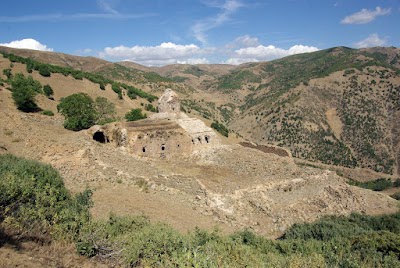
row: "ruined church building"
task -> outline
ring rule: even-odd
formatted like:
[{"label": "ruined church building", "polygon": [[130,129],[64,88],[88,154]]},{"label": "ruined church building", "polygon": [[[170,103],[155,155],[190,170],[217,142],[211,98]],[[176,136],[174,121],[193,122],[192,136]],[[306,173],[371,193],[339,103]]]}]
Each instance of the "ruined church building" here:
[{"label": "ruined church building", "polygon": [[146,119],[130,122],[118,122],[107,124],[103,126],[95,126],[88,130],[94,140],[103,143],[112,143],[134,155],[153,158],[161,158],[165,159],[188,156],[196,150],[200,150],[204,148],[215,146],[220,144],[220,139],[213,130],[205,125],[204,122],[198,119],[189,117],[184,113],[180,111],[180,102],[176,93],[170,89],[166,89],[162,96],[158,99],[158,113],[157,113]]}]

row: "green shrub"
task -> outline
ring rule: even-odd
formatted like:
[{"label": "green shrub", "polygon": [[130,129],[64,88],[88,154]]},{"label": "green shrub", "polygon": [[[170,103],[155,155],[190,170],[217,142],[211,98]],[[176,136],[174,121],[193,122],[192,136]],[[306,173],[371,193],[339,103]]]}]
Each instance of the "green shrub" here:
[{"label": "green shrub", "polygon": [[400,178],[399,178],[395,180],[393,184],[393,187],[400,187]]},{"label": "green shrub", "polygon": [[85,191],[75,197],[71,196],[65,187],[63,181],[58,172],[49,165],[42,164],[38,162],[17,157],[8,154],[0,156],[0,222],[28,233],[33,233],[37,232],[40,234],[46,233],[61,238],[70,239],[78,235],[80,229],[89,219],[89,208],[92,204],[90,200],[91,194],[90,190]]},{"label": "green shrub", "polygon": [[118,84],[114,83],[112,85],[112,90],[116,93],[118,94],[119,99],[120,99],[124,98],[122,96],[122,91]]},{"label": "green shrub", "polygon": [[50,77],[51,75],[51,73],[48,66],[49,65],[43,64],[41,66],[40,64],[39,71],[38,69],[40,75],[44,76],[45,77]]},{"label": "green shrub", "polygon": [[44,85],[43,87],[43,91],[46,96],[49,97],[53,95],[54,93],[54,92],[50,85]]},{"label": "green shrub", "polygon": [[64,126],[67,129],[77,131],[89,128],[95,124],[97,117],[97,113],[95,109],[95,105],[91,97],[84,93],[77,93],[62,99],[61,100],[56,109],[65,117]]},{"label": "green shrub", "polygon": [[72,74],[73,78],[77,80],[82,80],[84,76],[84,73],[81,71],[74,71]]},{"label": "green shrub", "polygon": [[16,74],[13,78],[11,82],[12,90],[12,97],[18,109],[25,112],[35,112],[39,110],[39,108],[35,102],[35,98],[36,94],[42,90],[41,84],[30,76],[26,78],[23,74]]},{"label": "green shrub", "polygon": [[134,121],[142,119],[147,118],[147,115],[145,113],[143,114],[141,109],[139,108],[135,109],[133,109],[125,115],[125,119],[128,121]]},{"label": "green shrub", "polygon": [[6,79],[10,79],[12,77],[12,73],[10,68],[6,68],[8,69],[3,69],[3,74],[8,78]]},{"label": "green shrub", "polygon": [[144,106],[146,111],[157,112],[157,108],[155,107],[151,104],[147,104]]},{"label": "green shrub", "polygon": [[54,116],[54,113],[50,110],[45,110],[41,112],[43,115],[50,116]]},{"label": "green shrub", "polygon": [[394,185],[393,184],[390,179],[382,178],[378,178],[380,179],[372,180],[374,181],[361,182],[353,180],[350,179],[348,182],[351,186],[352,185],[367,189],[370,189],[374,191],[382,191],[386,189],[390,188]]},{"label": "green shrub", "polygon": [[221,134],[226,137],[228,137],[229,133],[229,131],[221,122],[220,124],[217,120],[217,122],[213,122],[211,125],[211,128],[213,128],[219,132]]}]

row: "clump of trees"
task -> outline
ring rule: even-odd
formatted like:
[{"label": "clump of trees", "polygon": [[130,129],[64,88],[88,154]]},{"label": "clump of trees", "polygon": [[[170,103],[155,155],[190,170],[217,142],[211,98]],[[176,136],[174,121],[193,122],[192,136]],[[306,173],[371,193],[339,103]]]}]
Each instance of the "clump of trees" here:
[{"label": "clump of trees", "polygon": [[89,128],[96,124],[103,124],[111,122],[116,120],[115,116],[116,112],[115,109],[115,105],[103,97],[99,97],[94,101],[90,96],[85,93],[76,93],[62,99],[57,107],[58,111],[65,117],[64,126],[67,129],[77,131]]}]

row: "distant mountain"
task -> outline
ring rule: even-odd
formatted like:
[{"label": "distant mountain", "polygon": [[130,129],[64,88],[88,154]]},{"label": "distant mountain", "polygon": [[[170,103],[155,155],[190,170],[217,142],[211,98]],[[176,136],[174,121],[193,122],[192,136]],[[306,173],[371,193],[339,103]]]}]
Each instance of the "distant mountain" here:
[{"label": "distant mountain", "polygon": [[295,55],[269,62],[249,63],[237,66],[229,65],[172,65],[160,67],[147,67],[131,62],[113,63],[91,57],[79,57],[58,53],[21,50],[0,47],[0,51],[4,51],[44,62],[78,69],[103,75],[108,78],[135,86],[145,91],[157,94],[167,87],[171,88],[180,93],[185,111],[222,123],[230,129],[232,135],[236,135],[256,143],[270,143],[289,148],[294,156],[319,162],[350,167],[364,167],[390,174],[400,174],[400,50],[394,47],[382,48],[353,49],[345,47],[337,47],[310,53]]}]

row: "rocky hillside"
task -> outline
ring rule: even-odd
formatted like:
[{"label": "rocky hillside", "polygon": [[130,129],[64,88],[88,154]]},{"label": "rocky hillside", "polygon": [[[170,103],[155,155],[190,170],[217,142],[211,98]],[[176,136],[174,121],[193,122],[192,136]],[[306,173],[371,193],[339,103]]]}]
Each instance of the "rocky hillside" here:
[{"label": "rocky hillside", "polygon": [[[311,53],[296,55],[269,62],[243,64],[235,68],[221,67],[220,73],[207,71],[204,66],[181,67],[181,73],[187,74],[189,70],[197,70],[184,82],[193,85],[192,81],[196,75],[199,81],[196,88],[202,93],[185,102],[187,110],[194,110],[206,117],[221,121],[228,126],[230,130],[250,141],[258,143],[270,143],[289,148],[293,156],[329,164],[351,167],[363,167],[389,174],[397,174],[400,166],[399,122],[400,108],[400,50],[396,48],[374,48],[357,50],[344,47],[339,47]],[[170,67],[174,76],[179,76],[176,67]],[[168,76],[167,67],[163,67],[162,74]]]},{"label": "rocky hillside", "polygon": [[119,81],[157,95],[168,86],[179,93],[184,100],[182,106],[185,111],[215,121],[221,122],[229,128],[232,136],[237,136],[259,144],[270,143],[288,148],[295,157],[331,164],[349,167],[362,167],[389,174],[398,174],[400,167],[400,124],[398,119],[400,115],[400,50],[396,48],[372,48],[356,50],[344,47],[339,47],[310,53],[300,54],[269,62],[249,63],[238,66],[226,65],[173,65],[161,67],[146,67],[130,62],[112,63],[90,57],[84,58],[55,53],[1,48],[0,50],[36,59],[43,62],[67,66],[98,74],[112,80]]}]

